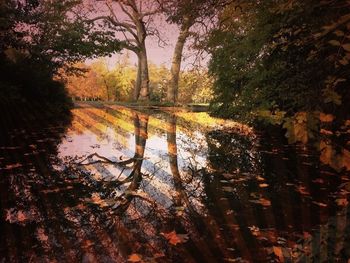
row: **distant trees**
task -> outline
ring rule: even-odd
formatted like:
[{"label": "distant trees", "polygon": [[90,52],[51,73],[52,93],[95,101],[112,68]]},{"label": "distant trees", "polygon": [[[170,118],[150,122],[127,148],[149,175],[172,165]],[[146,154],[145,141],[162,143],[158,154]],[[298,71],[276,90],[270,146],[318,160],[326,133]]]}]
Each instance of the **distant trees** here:
[{"label": "distant trees", "polygon": [[136,76],[136,69],[127,62],[116,64],[114,68],[110,69],[105,60],[101,59],[89,65],[81,64],[74,65],[82,71],[80,74],[63,74],[63,80],[66,84],[69,95],[76,100],[94,100],[117,101],[125,101],[129,99],[129,95],[133,90],[133,83]]},{"label": "distant trees", "polygon": [[181,72],[179,76],[178,91],[178,101],[182,103],[208,103],[212,100],[213,96],[212,89],[213,91],[213,78],[209,76],[206,68],[202,68],[200,69],[193,69]]},{"label": "distant trees", "polygon": [[[74,65],[84,71],[79,75],[63,74],[67,89],[71,97],[80,100],[98,100],[121,101],[128,101],[130,93],[133,91],[135,78],[137,74],[137,68],[131,65],[125,57],[121,57],[118,63],[112,67],[107,65],[107,61],[102,59],[95,62],[90,65],[82,64]],[[212,96],[211,92],[212,88],[212,80],[205,69],[199,70],[192,70],[181,72],[181,79],[179,86],[180,97],[179,102],[183,103],[200,102],[208,102]],[[166,100],[166,94],[171,72],[163,65],[158,66],[154,64],[149,64],[150,80],[150,88],[152,101],[162,102]]]}]

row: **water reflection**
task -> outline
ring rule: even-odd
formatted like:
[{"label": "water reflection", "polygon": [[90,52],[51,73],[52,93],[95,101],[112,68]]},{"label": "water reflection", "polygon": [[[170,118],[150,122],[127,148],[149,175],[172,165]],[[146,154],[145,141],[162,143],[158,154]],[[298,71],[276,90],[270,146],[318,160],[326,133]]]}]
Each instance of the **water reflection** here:
[{"label": "water reflection", "polygon": [[70,126],[58,127],[53,123],[34,125],[22,111],[17,113],[24,117],[16,123],[17,116],[6,115],[2,117],[3,124],[0,159],[1,167],[1,225],[0,262],[123,262],[135,260],[150,262],[300,262],[309,261],[322,262],[347,260],[350,256],[349,246],[348,197],[350,190],[350,181],[346,173],[338,173],[330,167],[321,165],[320,153],[304,146],[289,145],[278,131],[271,130],[260,133],[240,124],[210,118],[204,113],[172,112],[132,109],[111,105],[96,107],[83,104],[72,111],[73,118]]}]

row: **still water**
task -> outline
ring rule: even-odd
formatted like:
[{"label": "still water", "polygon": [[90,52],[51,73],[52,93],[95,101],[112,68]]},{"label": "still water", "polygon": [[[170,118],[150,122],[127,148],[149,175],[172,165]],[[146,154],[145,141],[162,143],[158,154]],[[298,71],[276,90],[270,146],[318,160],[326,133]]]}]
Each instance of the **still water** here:
[{"label": "still water", "polygon": [[280,131],[258,131],[236,122],[210,118],[206,113],[181,111],[132,109],[114,105],[96,106],[81,104],[72,110],[72,119],[64,123],[40,119],[40,112],[29,109],[2,109],[0,145],[0,262],[346,262],[350,256],[350,231],[348,197],[350,190],[349,172],[336,171],[320,161],[320,153],[302,145],[289,145]]}]

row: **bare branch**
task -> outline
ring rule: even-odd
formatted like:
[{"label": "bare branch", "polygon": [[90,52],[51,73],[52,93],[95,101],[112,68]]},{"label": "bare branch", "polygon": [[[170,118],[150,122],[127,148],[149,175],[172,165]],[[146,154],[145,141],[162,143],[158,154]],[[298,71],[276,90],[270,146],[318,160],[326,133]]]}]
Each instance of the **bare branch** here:
[{"label": "bare branch", "polygon": [[119,5],[122,11],[135,23],[137,23],[136,18],[133,16],[132,15],[124,6],[122,3],[118,2]]},{"label": "bare branch", "polygon": [[[118,162],[113,161],[105,157],[98,154],[98,153],[95,153],[88,155],[86,158],[76,164],[79,165],[89,165],[99,163],[108,163],[116,165],[124,166],[131,163],[135,161],[135,158],[131,158],[127,160]],[[86,161],[94,157],[95,157],[99,158],[99,160],[95,160],[87,163],[83,163]]]}]

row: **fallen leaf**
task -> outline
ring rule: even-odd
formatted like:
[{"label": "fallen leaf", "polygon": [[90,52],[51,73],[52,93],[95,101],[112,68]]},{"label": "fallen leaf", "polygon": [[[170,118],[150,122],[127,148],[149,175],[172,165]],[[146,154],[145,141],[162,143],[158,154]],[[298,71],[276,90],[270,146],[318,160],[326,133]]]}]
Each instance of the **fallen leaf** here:
[{"label": "fallen leaf", "polygon": [[128,262],[140,262],[142,259],[140,255],[135,253],[133,254],[131,254],[128,259]]},{"label": "fallen leaf", "polygon": [[282,249],[281,247],[273,246],[273,251],[275,255],[279,258],[280,262],[284,262],[284,259]]},{"label": "fallen leaf", "polygon": [[224,173],[222,174],[224,178],[229,179],[231,179],[236,176],[234,174]]},{"label": "fallen leaf", "polygon": [[10,164],[5,166],[5,169],[8,170],[17,168],[22,167],[22,164],[18,163],[14,163],[16,164]]},{"label": "fallen leaf", "polygon": [[260,229],[256,226],[253,225],[253,226],[248,227],[252,234],[252,235],[257,236],[260,234]]},{"label": "fallen leaf", "polygon": [[270,206],[271,205],[271,201],[268,200],[263,198],[260,198],[259,200],[262,205],[265,206]]},{"label": "fallen leaf", "polygon": [[298,186],[296,189],[296,191],[303,195],[310,195],[310,194],[304,186]]},{"label": "fallen leaf", "polygon": [[338,198],[340,199],[336,199],[336,202],[338,206],[347,206],[349,203],[346,198]]},{"label": "fallen leaf", "polygon": [[20,222],[25,221],[27,218],[25,214],[20,210],[19,210],[17,214],[17,220]]},{"label": "fallen leaf", "polygon": [[314,180],[311,182],[323,184],[324,182],[324,180],[320,178]]},{"label": "fallen leaf", "polygon": [[161,235],[162,235],[167,239],[170,244],[175,245],[180,244],[178,243],[183,243],[187,242],[188,238],[189,238],[187,234],[177,234],[175,231],[175,230],[168,233],[161,233]]},{"label": "fallen leaf", "polygon": [[261,183],[263,184],[259,184],[259,187],[264,188],[268,187],[269,185],[265,183]]},{"label": "fallen leaf", "polygon": [[311,203],[313,203],[321,207],[327,207],[327,204],[319,202],[314,201]]},{"label": "fallen leaf", "polygon": [[223,191],[228,192],[234,192],[235,191],[234,188],[233,188],[229,186],[223,186],[222,189]]},{"label": "fallen leaf", "polygon": [[334,116],[330,114],[320,113],[319,118],[321,121],[322,122],[332,122],[334,120]]},{"label": "fallen leaf", "polygon": [[308,239],[312,237],[312,235],[308,232],[304,231],[303,233],[303,237],[306,239]]},{"label": "fallen leaf", "polygon": [[37,236],[38,240],[43,241],[41,242],[46,242],[48,241],[48,237],[45,233],[45,230],[42,228],[38,228],[37,231]]},{"label": "fallen leaf", "polygon": [[265,179],[263,177],[259,176],[257,178],[258,181],[265,181]]},{"label": "fallen leaf", "polygon": [[262,205],[263,206],[269,206],[271,205],[271,201],[268,200],[264,198],[261,198],[257,200],[250,200],[250,202],[251,202]]}]

